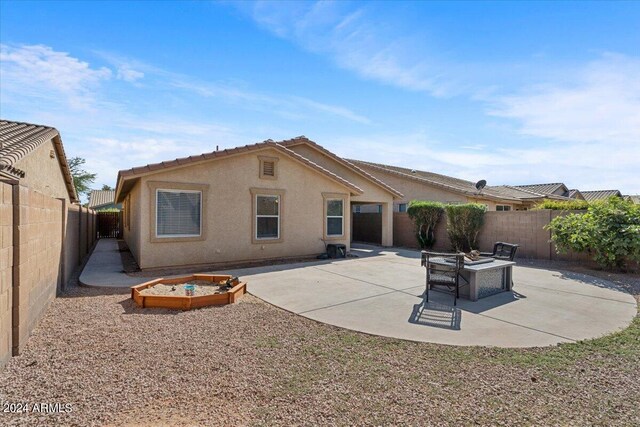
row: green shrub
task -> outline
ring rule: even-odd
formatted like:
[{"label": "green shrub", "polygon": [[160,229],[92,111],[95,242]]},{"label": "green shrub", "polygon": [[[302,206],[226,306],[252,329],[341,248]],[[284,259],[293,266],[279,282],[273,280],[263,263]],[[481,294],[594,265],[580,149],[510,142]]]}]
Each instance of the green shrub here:
[{"label": "green shrub", "polygon": [[605,268],[624,268],[626,263],[631,260],[640,262],[640,205],[635,205],[631,202],[616,197],[612,197],[605,201],[591,203],[586,213],[582,214],[571,214],[554,218],[546,228],[551,230],[552,240],[556,246],[556,250],[561,253],[571,250],[577,252],[588,252],[599,265]]},{"label": "green shrub", "polygon": [[573,200],[569,201],[553,200],[546,200],[536,205],[533,209],[538,210],[542,209],[559,210],[587,210],[589,206],[589,202],[582,200]]},{"label": "green shrub", "polygon": [[467,204],[453,205],[446,205],[447,221],[447,231],[452,245],[455,250],[467,252],[477,248],[477,238],[484,222],[484,215],[487,209],[485,205],[472,203]]},{"label": "green shrub", "polygon": [[441,217],[444,212],[444,204],[437,202],[412,200],[409,204],[407,211],[409,217],[413,220],[419,245],[423,249],[429,249],[433,247],[435,243],[435,228]]}]

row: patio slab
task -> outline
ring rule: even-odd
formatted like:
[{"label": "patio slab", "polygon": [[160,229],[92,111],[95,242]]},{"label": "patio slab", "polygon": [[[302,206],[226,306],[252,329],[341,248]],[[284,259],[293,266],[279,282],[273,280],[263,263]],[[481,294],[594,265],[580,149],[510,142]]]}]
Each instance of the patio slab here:
[{"label": "patio slab", "polygon": [[431,302],[423,305],[424,279],[424,268],[420,267],[418,251],[362,247],[353,251],[362,254],[364,258],[329,261],[321,263],[280,266],[276,271],[259,268],[236,270],[229,273],[242,276],[249,284],[249,291],[265,301],[292,312],[324,323],[371,334],[417,341],[466,346],[536,347],[599,337],[626,328],[638,312],[635,298],[607,281],[580,274],[520,266],[514,267],[514,290],[472,302],[459,299],[457,307],[453,308],[451,296],[436,292],[430,292]]}]

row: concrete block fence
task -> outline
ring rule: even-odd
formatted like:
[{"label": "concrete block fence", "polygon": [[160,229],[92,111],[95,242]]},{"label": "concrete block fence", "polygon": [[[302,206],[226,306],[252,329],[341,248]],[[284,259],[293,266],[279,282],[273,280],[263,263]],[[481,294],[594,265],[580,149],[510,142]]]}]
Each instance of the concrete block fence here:
[{"label": "concrete block fence", "polygon": [[62,199],[55,199],[16,183],[0,182],[0,367],[4,365],[11,356],[19,354],[31,333],[58,292],[62,290],[75,270],[90,250],[96,238],[95,228],[96,216],[93,210],[70,204]]}]

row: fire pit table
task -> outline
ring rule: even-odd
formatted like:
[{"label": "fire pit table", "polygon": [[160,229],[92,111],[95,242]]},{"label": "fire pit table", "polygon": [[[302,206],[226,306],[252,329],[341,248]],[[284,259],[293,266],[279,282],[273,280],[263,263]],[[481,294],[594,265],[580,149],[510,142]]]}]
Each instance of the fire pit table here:
[{"label": "fire pit table", "polygon": [[[469,286],[460,286],[460,296],[469,299],[473,301],[499,293],[511,290],[512,276],[512,266],[516,264],[514,261],[507,261],[490,258],[482,258],[477,261],[465,261],[463,268],[460,274]],[[446,258],[432,258],[429,263],[443,265],[451,265]]]}]

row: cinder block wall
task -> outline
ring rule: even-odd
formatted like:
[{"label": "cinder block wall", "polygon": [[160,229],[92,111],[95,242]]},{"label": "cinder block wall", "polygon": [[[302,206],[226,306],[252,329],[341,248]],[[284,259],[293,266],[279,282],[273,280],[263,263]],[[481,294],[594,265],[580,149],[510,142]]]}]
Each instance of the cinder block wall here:
[{"label": "cinder block wall", "polygon": [[12,352],[12,279],[13,257],[13,208],[12,185],[0,182],[0,367],[4,365],[11,356]]},{"label": "cinder block wall", "polygon": [[356,242],[364,242],[377,244],[381,244],[382,238],[382,214],[378,213],[352,213],[352,240]]},{"label": "cinder block wall", "polygon": [[19,186],[19,213],[18,224],[14,228],[14,232],[18,233],[19,247],[14,260],[13,274],[17,284],[13,290],[13,354],[18,354],[25,344],[31,332],[42,317],[50,302],[55,298],[57,289],[62,280],[61,274],[62,252],[63,201],[51,198],[35,191],[30,191],[27,187]]},{"label": "cinder block wall", "polygon": [[[540,259],[591,262],[590,258],[587,254],[577,253],[557,254],[554,245],[550,241],[551,233],[543,228],[553,219],[558,216],[567,214],[567,212],[544,210],[533,210],[531,211],[520,211],[502,212],[490,211],[485,214],[485,222],[480,232],[478,242],[481,251],[491,251],[495,242],[502,241],[520,244],[517,257]],[[407,213],[394,213],[394,246],[418,248],[413,223]],[[442,251],[450,251],[451,247],[446,229],[446,215],[443,216],[436,229],[436,243],[433,250]]]},{"label": "cinder block wall", "polygon": [[31,333],[41,319],[50,303],[78,267],[93,245],[96,239],[95,226],[96,216],[94,211],[68,204],[60,199],[55,199],[23,186],[0,182],[0,368],[4,365],[11,355],[19,354]]}]

